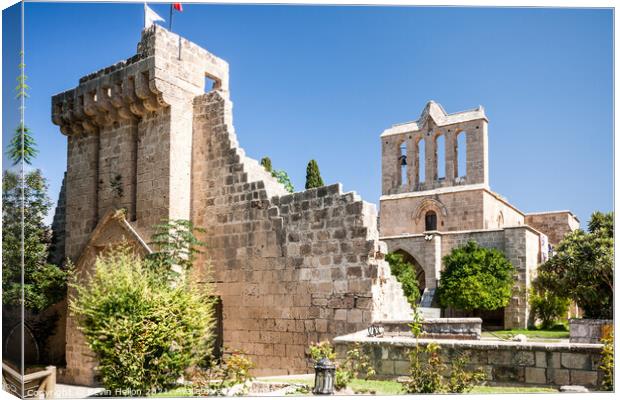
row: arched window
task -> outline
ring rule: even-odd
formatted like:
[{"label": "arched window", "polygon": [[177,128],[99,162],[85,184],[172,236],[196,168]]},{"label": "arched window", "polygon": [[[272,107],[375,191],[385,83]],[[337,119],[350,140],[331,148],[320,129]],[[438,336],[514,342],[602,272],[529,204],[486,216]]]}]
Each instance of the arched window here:
[{"label": "arched window", "polygon": [[437,166],[437,179],[444,179],[446,175],[445,168],[445,139],[444,135],[440,135],[436,137],[435,142],[436,168]]},{"label": "arched window", "polygon": [[421,139],[417,144],[418,148],[418,165],[419,170],[418,174],[419,178],[419,182],[421,183],[425,182],[425,166],[426,164],[425,159],[426,161],[425,152],[425,139]]},{"label": "arched window", "polygon": [[425,217],[425,231],[432,231],[437,230],[437,214],[433,210],[426,212]]},{"label": "arched window", "polygon": [[400,170],[400,184],[405,187],[408,183],[407,170],[407,146],[406,142],[402,142],[399,148],[399,153],[398,162]]},{"label": "arched window", "polygon": [[504,217],[502,212],[500,210],[500,212],[497,218],[497,227],[499,228],[503,228],[504,224]]},{"label": "arched window", "polygon": [[467,167],[466,162],[467,152],[466,135],[467,135],[465,131],[462,131],[457,134],[457,149],[456,156],[457,160],[456,169],[456,177],[465,177],[467,173]]}]

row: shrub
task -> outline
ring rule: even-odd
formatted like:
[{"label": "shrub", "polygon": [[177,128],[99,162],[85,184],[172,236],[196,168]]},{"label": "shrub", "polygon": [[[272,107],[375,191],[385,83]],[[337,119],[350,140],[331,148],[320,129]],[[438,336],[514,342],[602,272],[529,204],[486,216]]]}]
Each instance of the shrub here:
[{"label": "shrub", "polygon": [[290,193],[293,193],[295,190],[290,178],[286,171],[282,170],[275,170],[273,171],[272,172],[272,176],[276,178],[279,183],[283,185],[286,190]]},{"label": "shrub", "polygon": [[[352,348],[347,351],[345,361],[341,364],[336,364],[335,381],[334,386],[336,390],[345,389],[352,379],[357,379],[362,375],[366,380],[373,377],[376,373],[367,352],[360,343],[355,343]],[[326,341],[311,345],[309,348],[309,355],[315,364],[324,357],[334,362],[336,358],[336,354],[330,343]]]},{"label": "shrub", "polygon": [[575,302],[584,312],[584,318],[594,318],[609,319],[613,318],[613,271],[614,265],[613,212],[605,214],[598,212],[594,212],[588,225],[588,232],[577,230],[568,234],[557,247],[554,255],[539,268],[537,281],[542,288],[561,297],[567,297]]},{"label": "shrub", "polygon": [[325,185],[319,171],[318,163],[314,159],[309,161],[307,166],[306,173],[306,178],[305,189],[317,188]]},{"label": "shrub", "polygon": [[410,379],[404,383],[404,387],[407,393],[460,393],[469,392],[476,385],[482,382],[486,378],[486,374],[480,369],[471,371],[467,371],[464,367],[468,360],[466,356],[462,355],[457,357],[452,361],[450,371],[448,378],[444,378],[444,373],[448,367],[441,359],[440,352],[441,348],[439,344],[435,343],[429,343],[426,347],[422,347],[416,344],[415,348],[409,351],[410,363]]},{"label": "shrub", "polygon": [[443,260],[445,268],[441,275],[440,282],[437,292],[440,304],[444,307],[452,307],[468,311],[479,310],[494,310],[506,306],[510,300],[514,278],[514,268],[506,258],[499,250],[480,247],[476,242],[471,241],[462,247],[454,248]]},{"label": "shrub", "polygon": [[271,173],[273,169],[271,159],[268,157],[263,157],[260,162],[260,163],[264,168],[266,171]]},{"label": "shrub", "polygon": [[542,289],[533,288],[530,294],[529,301],[530,303],[531,311],[535,318],[541,320],[541,329],[552,329],[560,319],[566,316],[567,311],[570,304],[570,300],[564,297],[560,297],[549,291]]},{"label": "shrub", "polygon": [[420,293],[414,265],[405,261],[402,254],[394,253],[388,253],[385,257],[386,261],[389,263],[391,272],[401,284],[404,293],[408,301],[412,307],[416,307],[420,297]]},{"label": "shrub", "polygon": [[245,389],[236,394],[243,394],[249,389],[246,384],[254,379],[249,370],[255,367],[254,363],[249,359],[245,355],[241,350],[233,350],[229,354],[225,355],[219,363],[215,360],[211,361],[208,369],[196,369],[190,377],[192,385],[192,391],[194,395],[203,396],[211,396],[215,395],[220,396],[226,395],[228,390],[236,385],[243,384]]},{"label": "shrub", "polygon": [[601,340],[604,345],[602,352],[602,356],[601,363],[599,367],[603,374],[601,385],[603,390],[608,391],[613,391],[614,389],[614,343],[614,334],[612,330],[609,335]]},{"label": "shrub", "polygon": [[93,273],[86,284],[78,283],[76,276],[72,278],[72,285],[76,291],[75,297],[70,299],[70,310],[77,318],[78,324],[98,362],[98,369],[104,388],[111,390],[132,390],[145,395],[152,391],[169,389],[188,367],[195,365],[210,354],[211,330],[214,320],[212,316],[212,299],[209,286],[199,290],[186,284],[171,285],[146,263],[133,253],[126,244],[109,250],[97,258]]}]

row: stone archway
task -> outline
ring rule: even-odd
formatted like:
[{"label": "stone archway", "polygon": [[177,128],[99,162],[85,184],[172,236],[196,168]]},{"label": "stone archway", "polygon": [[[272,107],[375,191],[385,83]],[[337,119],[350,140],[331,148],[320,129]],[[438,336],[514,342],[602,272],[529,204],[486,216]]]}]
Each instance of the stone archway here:
[{"label": "stone archway", "polygon": [[393,252],[402,255],[404,261],[413,265],[415,269],[415,275],[418,282],[418,286],[420,294],[421,295],[424,291],[426,287],[426,275],[424,270],[418,261],[410,254],[404,250],[400,249]]}]

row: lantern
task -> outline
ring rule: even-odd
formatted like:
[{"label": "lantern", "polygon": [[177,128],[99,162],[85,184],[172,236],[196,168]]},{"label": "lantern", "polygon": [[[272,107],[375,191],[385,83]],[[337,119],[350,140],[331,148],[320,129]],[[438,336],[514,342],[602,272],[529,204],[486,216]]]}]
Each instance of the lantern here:
[{"label": "lantern", "polygon": [[333,394],[334,383],[335,379],[335,364],[327,358],[323,358],[315,364],[315,383],[313,391],[313,394],[318,395],[329,395]]}]

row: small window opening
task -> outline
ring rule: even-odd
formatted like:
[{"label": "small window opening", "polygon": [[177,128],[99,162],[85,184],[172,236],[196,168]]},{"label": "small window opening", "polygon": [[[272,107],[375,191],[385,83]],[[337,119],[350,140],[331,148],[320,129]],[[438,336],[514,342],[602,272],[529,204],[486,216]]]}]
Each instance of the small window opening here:
[{"label": "small window opening", "polygon": [[437,179],[442,180],[440,179],[445,179],[446,174],[445,169],[445,139],[444,135],[441,135],[436,138],[435,144],[436,142],[436,151],[437,173]]},{"label": "small window opening", "polygon": [[406,186],[408,184],[407,171],[407,147],[406,143],[403,142],[400,146],[400,154],[398,158],[398,162],[400,167],[400,171],[401,177],[400,181],[402,186]]},{"label": "small window opening", "polygon": [[426,164],[425,159],[426,161],[425,150],[425,140],[423,139],[418,142],[418,155],[419,177],[419,182],[421,183],[425,182],[425,172]]},{"label": "small window opening", "polygon": [[215,80],[210,78],[207,76],[205,76],[204,91],[206,93],[207,93],[214,89],[215,84]]},{"label": "small window opening", "polygon": [[456,177],[465,177],[467,172],[466,159],[467,151],[466,136],[466,132],[462,131],[457,136],[457,166]]},{"label": "small window opening", "polygon": [[433,211],[428,211],[425,215],[425,231],[432,231],[437,230],[437,214]]}]

